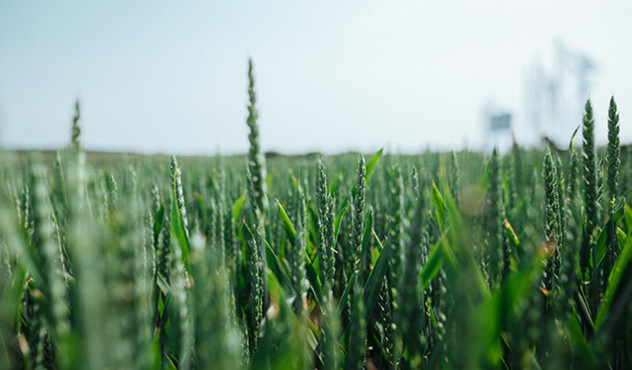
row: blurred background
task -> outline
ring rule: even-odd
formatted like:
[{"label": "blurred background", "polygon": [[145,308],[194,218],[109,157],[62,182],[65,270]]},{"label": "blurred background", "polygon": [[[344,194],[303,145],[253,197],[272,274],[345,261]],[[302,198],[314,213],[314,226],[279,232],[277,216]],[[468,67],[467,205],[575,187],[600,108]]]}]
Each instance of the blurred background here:
[{"label": "blurred background", "polygon": [[632,141],[632,131],[626,123],[632,109],[632,1],[542,1],[518,2],[485,0],[440,2],[398,1],[321,1],[317,3],[290,1],[188,2],[144,1],[72,2],[4,1],[0,3],[0,145],[9,149],[55,149],[68,143],[75,99],[82,101],[82,142],[88,150],[142,153],[221,154],[245,153],[248,149],[246,119],[247,58],[253,57],[263,150],[291,154],[315,151],[335,153],[353,150],[371,152],[383,146],[392,152],[411,153],[432,150],[507,148],[514,139],[524,146],[541,146],[545,140],[566,148],[574,129],[581,124],[583,106],[587,98],[593,99],[598,144],[606,141],[608,99],[614,94],[621,112],[621,135],[623,144]]}]

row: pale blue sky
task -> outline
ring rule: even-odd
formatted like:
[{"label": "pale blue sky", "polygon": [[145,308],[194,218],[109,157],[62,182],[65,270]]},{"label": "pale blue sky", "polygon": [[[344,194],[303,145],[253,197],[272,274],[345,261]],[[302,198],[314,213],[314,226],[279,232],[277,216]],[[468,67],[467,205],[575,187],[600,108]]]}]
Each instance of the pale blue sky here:
[{"label": "pale blue sky", "polygon": [[375,150],[382,146],[404,151],[455,148],[465,143],[474,148],[481,140],[481,110],[489,100],[514,111],[519,125],[523,101],[523,79],[534,58],[548,59],[555,39],[592,56],[599,66],[592,91],[599,135],[605,139],[607,101],[613,92],[620,105],[624,141],[632,140],[632,131],[626,123],[632,109],[632,1],[597,2],[593,1],[376,1],[206,1],[202,2],[132,1],[58,1],[0,0],[0,144],[6,147],[50,148],[62,146],[68,141],[74,99],[81,98],[83,141],[87,149],[196,154],[246,152],[246,73],[248,56],[254,57],[263,149],[291,153],[312,151]]}]

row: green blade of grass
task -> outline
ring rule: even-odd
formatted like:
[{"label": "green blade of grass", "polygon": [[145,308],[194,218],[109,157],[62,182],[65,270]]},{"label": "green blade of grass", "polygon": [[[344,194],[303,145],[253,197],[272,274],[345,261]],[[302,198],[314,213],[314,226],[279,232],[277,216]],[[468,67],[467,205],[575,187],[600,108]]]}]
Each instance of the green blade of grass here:
[{"label": "green blade of grass", "polygon": [[608,280],[608,286],[606,292],[595,321],[595,330],[599,331],[602,327],[607,319],[609,314],[617,292],[622,283],[626,283],[624,280],[624,273],[632,258],[632,232],[627,237],[622,251],[621,252],[615,263]]},{"label": "green blade of grass", "polygon": [[296,232],[294,227],[285,210],[281,204],[278,199],[275,199],[280,217],[281,217],[282,224],[286,234],[290,242],[290,243],[294,244],[296,240]]},{"label": "green blade of grass", "polygon": [[387,271],[388,262],[390,251],[389,242],[384,247],[374,231],[373,234],[375,241],[381,249],[380,254],[375,264],[368,277],[363,290],[367,317],[367,321],[378,300],[382,283]]},{"label": "green blade of grass", "polygon": [[236,225],[239,224],[238,220],[247,194],[247,190],[244,190],[241,196],[234,201],[232,208],[232,214],[234,221]]}]

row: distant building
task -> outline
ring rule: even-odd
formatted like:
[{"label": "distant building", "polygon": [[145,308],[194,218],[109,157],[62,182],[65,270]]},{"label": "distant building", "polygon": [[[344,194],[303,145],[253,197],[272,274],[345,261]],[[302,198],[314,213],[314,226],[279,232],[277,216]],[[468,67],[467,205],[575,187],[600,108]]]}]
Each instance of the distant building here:
[{"label": "distant building", "polygon": [[485,109],[485,131],[484,144],[486,152],[490,152],[496,147],[501,153],[509,150],[513,143],[513,117],[511,113],[505,109],[495,107],[488,105]]}]

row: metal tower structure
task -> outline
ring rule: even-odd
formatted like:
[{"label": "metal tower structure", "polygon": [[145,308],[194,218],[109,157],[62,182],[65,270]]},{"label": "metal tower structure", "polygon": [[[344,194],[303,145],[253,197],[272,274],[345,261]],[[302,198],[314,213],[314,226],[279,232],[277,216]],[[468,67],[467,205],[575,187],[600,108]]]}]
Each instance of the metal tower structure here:
[{"label": "metal tower structure", "polygon": [[574,129],[580,124],[584,103],[589,97],[592,85],[591,76],[596,67],[592,59],[582,52],[568,48],[557,41],[554,45],[554,64],[551,72],[547,72],[541,63],[534,63],[526,81],[525,108],[526,117],[525,122],[528,129],[536,134],[538,140],[547,139],[559,146],[566,146]]}]

